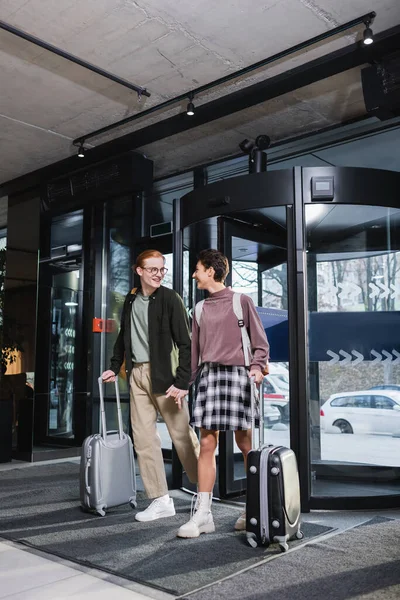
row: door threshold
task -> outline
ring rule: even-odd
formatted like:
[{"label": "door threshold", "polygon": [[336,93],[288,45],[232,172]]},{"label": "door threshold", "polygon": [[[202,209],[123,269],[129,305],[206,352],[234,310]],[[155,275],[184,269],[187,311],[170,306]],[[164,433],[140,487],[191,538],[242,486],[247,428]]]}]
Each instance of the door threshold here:
[{"label": "door threshold", "polygon": [[35,447],[32,452],[32,458],[31,462],[38,462],[43,461],[54,460],[64,458],[72,458],[79,457],[81,453],[81,447],[70,447],[66,448],[48,447]]}]

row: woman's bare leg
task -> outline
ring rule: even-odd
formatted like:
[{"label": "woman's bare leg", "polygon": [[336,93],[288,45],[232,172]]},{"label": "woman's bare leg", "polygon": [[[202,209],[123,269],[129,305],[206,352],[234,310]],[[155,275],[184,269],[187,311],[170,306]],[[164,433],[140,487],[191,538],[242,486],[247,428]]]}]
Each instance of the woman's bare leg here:
[{"label": "woman's bare leg", "polygon": [[218,431],[208,430],[201,428],[200,433],[200,453],[198,461],[198,492],[212,492],[215,483],[216,475],[216,465],[215,454],[218,442]]}]

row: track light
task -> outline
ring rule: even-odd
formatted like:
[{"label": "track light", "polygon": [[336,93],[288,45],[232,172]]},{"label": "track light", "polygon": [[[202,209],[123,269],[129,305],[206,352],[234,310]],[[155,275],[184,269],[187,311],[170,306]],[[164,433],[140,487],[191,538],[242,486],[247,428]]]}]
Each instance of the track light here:
[{"label": "track light", "polygon": [[249,139],[245,139],[239,144],[239,148],[243,151],[242,152],[249,155],[254,147],[254,143],[248,140]]},{"label": "track light", "polygon": [[263,151],[269,148],[271,142],[270,137],[264,134],[256,136],[255,142],[249,141],[248,139],[244,139],[239,145],[239,147],[243,153],[251,155],[254,151]]},{"label": "track light", "polygon": [[372,44],[374,40],[373,37],[373,33],[371,27],[370,29],[371,20],[366,20],[365,23],[366,28],[363,33],[363,41],[364,45],[368,45]]},{"label": "track light", "polygon": [[270,137],[264,134],[260,134],[255,140],[255,146],[257,149],[262,151],[267,149],[268,148],[269,148],[271,142]]},{"label": "track light", "polygon": [[193,94],[190,94],[189,97],[189,102],[187,106],[186,114],[189,116],[193,116],[195,108],[193,102]]},{"label": "track light", "polygon": [[78,153],[78,157],[80,158],[84,158],[85,154],[84,151],[84,147],[82,144],[79,146]]}]

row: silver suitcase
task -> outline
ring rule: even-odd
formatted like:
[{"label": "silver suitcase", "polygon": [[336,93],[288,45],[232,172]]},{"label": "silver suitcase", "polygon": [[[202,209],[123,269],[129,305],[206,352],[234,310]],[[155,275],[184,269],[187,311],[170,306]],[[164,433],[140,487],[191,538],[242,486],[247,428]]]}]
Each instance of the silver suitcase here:
[{"label": "silver suitcase", "polygon": [[115,383],[119,431],[107,431],[103,390],[103,381],[101,377],[98,379],[100,395],[101,427],[101,433],[92,435],[85,439],[82,446],[80,472],[80,498],[82,510],[92,511],[102,516],[106,515],[106,509],[128,503],[132,508],[136,507],[136,479],[135,464],[132,441],[123,431],[120,398],[117,379]]}]

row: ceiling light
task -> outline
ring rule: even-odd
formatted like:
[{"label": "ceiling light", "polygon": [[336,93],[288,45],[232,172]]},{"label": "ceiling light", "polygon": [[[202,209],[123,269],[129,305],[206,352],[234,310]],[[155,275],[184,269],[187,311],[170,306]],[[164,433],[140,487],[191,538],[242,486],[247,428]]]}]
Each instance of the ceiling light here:
[{"label": "ceiling light", "polygon": [[186,114],[189,116],[193,116],[195,108],[193,102],[193,94],[190,94],[189,97],[189,102],[187,106]]},{"label": "ceiling light", "polygon": [[71,307],[74,306],[78,306],[78,303],[73,301],[67,301],[66,303],[65,301],[65,306]]},{"label": "ceiling light", "polygon": [[84,158],[85,154],[84,152],[84,148],[82,144],[79,146],[78,153],[78,157],[80,158]]},{"label": "ceiling light", "polygon": [[365,23],[366,28],[363,33],[363,41],[364,45],[368,45],[372,44],[374,40],[373,37],[373,33],[371,27],[370,29],[371,20],[366,20]]}]

